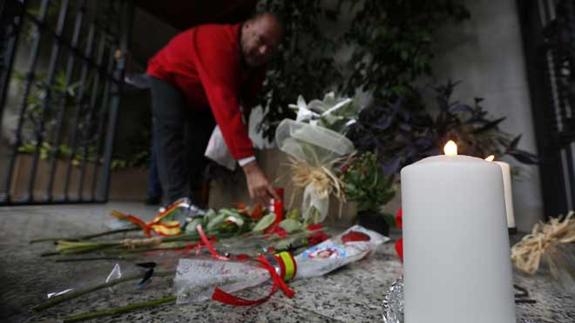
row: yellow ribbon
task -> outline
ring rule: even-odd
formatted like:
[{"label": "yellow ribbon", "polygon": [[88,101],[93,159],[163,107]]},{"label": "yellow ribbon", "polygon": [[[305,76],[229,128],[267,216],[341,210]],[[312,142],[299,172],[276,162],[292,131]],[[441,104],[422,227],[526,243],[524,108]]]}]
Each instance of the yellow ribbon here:
[{"label": "yellow ribbon", "polygon": [[176,210],[178,206],[176,203],[171,206],[163,212],[159,212],[152,221],[146,223],[144,220],[134,215],[126,214],[116,210],[112,210],[111,215],[119,220],[128,221],[139,226],[144,232],[147,237],[151,236],[151,231],[163,236],[170,236],[179,235],[181,232],[180,224],[179,221],[171,220],[165,220],[165,216],[166,217]]},{"label": "yellow ribbon", "polygon": [[284,269],[285,271],[284,276],[283,278],[286,282],[291,280],[295,277],[297,270],[296,264],[294,259],[292,255],[288,252],[283,251],[277,254],[276,256],[278,256],[284,265]]}]

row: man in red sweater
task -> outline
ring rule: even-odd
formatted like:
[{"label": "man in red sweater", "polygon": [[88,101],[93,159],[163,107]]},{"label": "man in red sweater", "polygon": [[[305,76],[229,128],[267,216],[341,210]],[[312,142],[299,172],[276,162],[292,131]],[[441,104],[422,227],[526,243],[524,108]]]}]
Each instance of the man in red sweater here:
[{"label": "man in red sweater", "polygon": [[270,183],[257,163],[242,109],[250,107],[265,78],[265,66],[281,41],[283,29],[277,18],[273,14],[265,13],[237,25],[203,25],[189,29],[177,35],[148,62],[147,74],[151,77],[152,111],[154,122],[154,138],[157,151],[159,172],[165,193],[170,203],[179,198],[190,196],[190,189],[195,189],[199,185],[205,166],[204,152],[215,124],[219,125],[225,142],[231,154],[238,162],[245,174],[250,195],[255,200],[264,202],[271,197],[278,198]]}]

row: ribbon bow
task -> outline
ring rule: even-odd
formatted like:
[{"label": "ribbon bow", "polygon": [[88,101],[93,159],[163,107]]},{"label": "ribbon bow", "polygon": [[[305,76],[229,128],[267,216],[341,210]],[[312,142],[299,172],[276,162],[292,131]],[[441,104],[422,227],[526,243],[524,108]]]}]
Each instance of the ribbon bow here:
[{"label": "ribbon bow", "polygon": [[519,242],[512,247],[511,252],[511,257],[513,262],[518,269],[526,273],[533,274],[539,269],[542,256],[560,244],[566,244],[575,242],[575,212],[571,211],[567,216],[551,219],[548,224],[540,223],[535,225],[531,233],[527,235]]},{"label": "ribbon bow", "polygon": [[292,180],[295,186],[300,188],[304,188],[304,194],[303,203],[304,217],[308,217],[311,206],[320,212],[320,222],[326,217],[329,205],[329,197],[332,193],[341,203],[345,202],[345,195],[343,190],[344,184],[333,172],[330,168],[322,165],[314,166],[305,161],[291,158],[290,163],[292,174]]},{"label": "ribbon bow", "polygon": [[161,236],[173,236],[181,234],[180,222],[175,220],[166,220],[165,218],[175,211],[180,206],[175,203],[162,212],[159,212],[151,221],[147,222],[140,218],[134,215],[126,214],[116,210],[112,210],[111,215],[120,220],[128,221],[140,227],[143,231],[146,237],[151,237],[152,233],[153,232]]}]

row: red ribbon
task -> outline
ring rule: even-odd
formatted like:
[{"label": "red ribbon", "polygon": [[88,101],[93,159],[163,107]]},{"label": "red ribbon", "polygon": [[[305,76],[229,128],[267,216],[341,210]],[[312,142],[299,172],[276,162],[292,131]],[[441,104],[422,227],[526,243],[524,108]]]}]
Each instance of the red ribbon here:
[{"label": "red ribbon", "polygon": [[216,259],[221,260],[229,260],[229,258],[221,255],[218,253],[212,245],[210,241],[203,230],[202,226],[200,225],[201,224],[197,225],[196,229],[203,243],[209,251],[212,256]]},{"label": "red ribbon", "polygon": [[269,294],[262,298],[254,300],[250,300],[233,295],[224,291],[216,286],[211,299],[225,304],[239,306],[249,306],[261,304],[265,302],[280,289],[288,297],[292,298],[295,294],[293,290],[289,288],[283,280],[277,273],[275,269],[263,255],[255,259],[268,271],[272,279],[272,288]]},{"label": "red ribbon", "polygon": [[[239,306],[249,306],[261,304],[265,302],[280,289],[287,296],[291,298],[296,294],[284,281],[283,278],[279,276],[275,269],[264,256],[261,255],[256,259],[262,267],[268,271],[272,280],[272,288],[269,294],[262,298],[254,300],[250,300],[239,297],[226,292],[216,286],[211,299],[225,304]],[[215,249],[206,235],[201,225],[197,225],[196,229],[202,242],[214,258],[220,260],[230,260],[230,258],[220,255]],[[233,258],[239,261],[245,261],[251,259],[245,255],[239,255]],[[278,258],[278,262],[283,266],[282,260]],[[282,272],[286,271],[281,267]]]}]

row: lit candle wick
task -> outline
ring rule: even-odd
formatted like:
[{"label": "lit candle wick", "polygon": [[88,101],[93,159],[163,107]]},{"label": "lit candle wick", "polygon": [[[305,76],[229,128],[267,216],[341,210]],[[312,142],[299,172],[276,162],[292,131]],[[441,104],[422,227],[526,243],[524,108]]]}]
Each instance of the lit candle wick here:
[{"label": "lit candle wick", "polygon": [[457,146],[457,145],[454,141],[450,140],[445,144],[444,149],[444,154],[448,156],[454,156],[458,155]]}]

